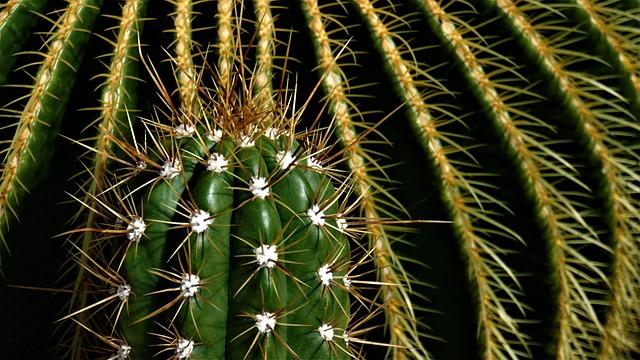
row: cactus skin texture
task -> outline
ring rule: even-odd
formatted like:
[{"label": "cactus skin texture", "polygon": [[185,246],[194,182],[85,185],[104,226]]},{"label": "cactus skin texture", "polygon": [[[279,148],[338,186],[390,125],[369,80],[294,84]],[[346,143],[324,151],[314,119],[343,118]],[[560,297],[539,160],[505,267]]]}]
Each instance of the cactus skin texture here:
[{"label": "cactus skin texture", "polygon": [[0,228],[1,311],[0,355],[10,358],[133,359],[285,359],[366,358],[417,359],[639,359],[640,355],[640,4],[637,0],[407,0],[191,1],[8,0],[0,4],[0,106],[3,164],[0,185]]}]

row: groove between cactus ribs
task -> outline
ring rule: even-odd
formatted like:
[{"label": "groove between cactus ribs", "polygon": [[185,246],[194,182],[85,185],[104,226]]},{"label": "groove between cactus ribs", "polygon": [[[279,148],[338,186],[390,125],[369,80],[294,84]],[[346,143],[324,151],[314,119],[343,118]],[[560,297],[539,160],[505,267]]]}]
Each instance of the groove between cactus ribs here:
[{"label": "groove between cactus ribs", "polygon": [[319,61],[323,84],[328,97],[330,111],[335,117],[337,134],[345,150],[345,156],[361,197],[361,207],[365,216],[370,239],[370,245],[374,250],[375,260],[380,270],[378,275],[382,283],[380,291],[383,300],[391,338],[390,343],[397,346],[391,349],[394,359],[404,359],[408,357],[407,352],[416,358],[430,358],[422,344],[417,327],[418,322],[415,315],[409,294],[411,290],[410,281],[394,253],[384,227],[376,220],[380,218],[378,213],[373,191],[381,188],[367,173],[369,158],[360,144],[353,121],[353,115],[348,109],[352,108],[355,113],[360,113],[348,99],[346,93],[348,85],[333,53],[332,44],[340,53],[346,46],[344,42],[330,39],[323,23],[333,21],[321,12],[317,0],[305,0],[303,4],[308,26],[312,32],[316,43],[316,55]]},{"label": "groove between cactus ribs", "polygon": [[[589,103],[600,102],[598,94],[592,94],[587,87],[591,85],[580,81],[581,74],[564,70],[562,63],[568,56],[561,49],[549,43],[538,33],[537,28],[515,4],[507,0],[497,0],[498,4],[542,60],[543,67],[556,78],[558,85],[569,101],[571,111],[579,120],[579,126],[582,134],[589,139],[587,144],[588,150],[599,162],[602,169],[601,178],[605,184],[608,206],[612,213],[614,246],[613,250],[615,262],[611,290],[614,301],[606,319],[601,348],[604,358],[624,356],[631,349],[635,348],[633,336],[638,333],[638,320],[633,309],[639,306],[637,285],[633,285],[634,271],[640,264],[638,257],[639,245],[632,238],[640,233],[640,222],[638,202],[630,196],[639,189],[640,179],[639,175],[626,165],[625,155],[633,156],[616,140],[605,134],[608,125],[615,126],[618,121],[625,121],[623,112],[620,119],[611,120],[606,113],[592,109]],[[537,9],[540,5],[526,0],[527,9]],[[629,123],[634,129],[637,125]],[[611,150],[606,144],[612,145]],[[615,90],[607,89],[610,93]]]}]

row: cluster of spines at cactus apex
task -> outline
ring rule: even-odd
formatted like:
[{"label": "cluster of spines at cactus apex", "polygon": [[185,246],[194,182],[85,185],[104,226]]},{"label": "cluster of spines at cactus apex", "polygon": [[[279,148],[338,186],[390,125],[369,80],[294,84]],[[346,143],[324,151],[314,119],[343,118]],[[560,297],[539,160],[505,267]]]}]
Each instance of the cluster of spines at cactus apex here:
[{"label": "cluster of spines at cactus apex", "polygon": [[73,230],[77,233],[93,232],[91,245],[77,248],[77,262],[87,271],[90,299],[80,309],[73,309],[63,320],[73,321],[84,330],[83,349],[115,359],[148,359],[160,354],[176,359],[255,358],[282,359],[361,358],[359,344],[366,343],[362,324],[376,315],[382,308],[361,294],[360,287],[371,286],[364,269],[372,256],[358,243],[363,231],[358,225],[357,202],[348,177],[331,159],[340,158],[327,147],[330,134],[320,129],[295,133],[298,114],[275,116],[273,111],[254,121],[237,121],[246,116],[242,106],[231,111],[219,104],[201,104],[196,116],[165,123],[158,119],[137,119],[138,130],[113,136],[116,157],[101,190],[88,202],[78,199],[97,216],[96,227]]}]

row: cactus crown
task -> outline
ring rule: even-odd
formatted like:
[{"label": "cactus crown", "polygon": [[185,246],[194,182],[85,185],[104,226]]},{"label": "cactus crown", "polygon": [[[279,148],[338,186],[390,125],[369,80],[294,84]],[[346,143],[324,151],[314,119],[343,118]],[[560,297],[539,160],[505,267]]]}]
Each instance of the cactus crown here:
[{"label": "cactus crown", "polygon": [[[382,350],[392,358],[532,358],[589,359],[632,358],[640,352],[640,273],[640,152],[640,63],[638,59],[640,6],[630,0],[481,0],[412,0],[400,3],[380,0],[218,1],[78,0],[11,0],[0,6],[0,85],[0,114],[13,124],[0,129],[4,157],[0,193],[0,232],[4,245],[19,255],[0,257],[10,280],[18,262],[33,255],[20,240],[34,217],[30,212],[51,175],[76,173],[66,189],[73,197],[67,261],[50,261],[63,268],[65,315],[59,316],[66,357],[148,358],[157,353],[170,358],[359,358]],[[82,160],[81,165],[64,164],[65,150]],[[438,219],[446,225],[396,219]],[[52,226],[39,226],[51,235],[64,231]],[[407,222],[420,231],[401,233]],[[65,212],[54,210],[49,216],[60,220]],[[55,140],[60,126],[66,140]]]}]

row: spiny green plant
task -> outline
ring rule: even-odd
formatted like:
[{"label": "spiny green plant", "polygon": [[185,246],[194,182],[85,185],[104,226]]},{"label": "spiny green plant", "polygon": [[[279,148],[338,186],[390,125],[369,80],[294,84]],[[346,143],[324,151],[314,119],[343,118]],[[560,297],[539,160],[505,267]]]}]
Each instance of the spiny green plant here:
[{"label": "spiny green plant", "polygon": [[[103,291],[80,300],[79,309],[64,317],[74,319],[81,330],[89,331],[108,345],[105,356],[149,358],[156,352],[151,345],[161,341],[173,358],[342,358],[359,355],[350,348],[362,341],[349,327],[359,322],[351,317],[350,293],[366,309],[361,312],[370,313],[378,307],[356,291],[361,280],[357,269],[366,259],[351,261],[347,235],[355,236],[353,211],[358,206],[347,202],[350,195],[348,178],[331,168],[331,159],[326,156],[326,140],[322,133],[293,134],[299,113],[287,116],[276,109],[255,106],[252,95],[228,93],[219,89],[202,101],[190,96],[201,120],[178,113],[158,111],[158,119],[146,120],[143,135],[127,134],[130,141],[111,139],[124,156],[111,159],[125,165],[108,172],[102,192],[88,195],[89,200],[77,199],[94,214],[93,226],[74,230],[90,241],[83,244],[77,259],[88,276],[97,280],[78,279]],[[76,333],[72,349],[88,351],[81,333]],[[177,119],[174,125],[162,123],[161,118]],[[157,315],[170,313],[164,326]],[[341,181],[336,190],[333,178]]]},{"label": "spiny green plant", "polygon": [[[315,350],[294,339],[303,327],[319,341],[320,327],[306,329],[303,315],[311,306],[310,285],[298,270],[301,244],[313,241],[295,230],[313,220],[308,205],[297,209],[288,189],[307,167],[296,165],[285,174],[277,167],[280,151],[301,149],[288,159],[298,164],[321,154],[331,160],[319,178],[332,180],[335,191],[312,185],[309,193],[332,204],[329,218],[349,209],[348,224],[369,241],[342,238],[337,222],[329,232],[342,239],[320,260],[341,265],[342,274],[357,265],[370,289],[350,290],[350,307],[344,284],[325,306],[342,332],[349,324],[375,329],[384,317],[384,331],[354,337],[370,344],[387,344],[386,354],[394,358],[493,358],[627,359],[640,353],[640,55],[640,6],[635,0],[481,0],[413,0],[402,2],[361,0],[243,1],[68,1],[65,10],[58,2],[13,0],[0,7],[0,79],[4,114],[11,122],[3,128],[5,160],[0,191],[0,231],[8,249],[17,248],[30,201],[28,190],[43,188],[50,166],[60,122],[73,143],[85,150],[83,170],[74,176],[74,231],[68,232],[72,257],[62,264],[61,282],[69,281],[62,335],[71,341],[66,353],[80,359],[100,338],[116,352],[124,349],[114,336],[152,337],[165,342],[163,354],[184,359],[177,350],[206,343],[191,305],[230,301],[228,322],[218,318],[214,338],[230,345],[256,333],[258,301],[277,301],[276,328],[268,345],[258,336],[238,357],[281,354],[286,357],[373,356],[374,352],[347,347],[344,337],[325,355],[303,352]],[[274,189],[267,202],[278,213],[280,229],[263,238],[244,222],[253,207],[249,192],[251,176],[263,176]],[[248,269],[257,259],[237,257],[274,240],[280,245],[285,272],[265,269],[255,274],[273,274],[277,286],[255,285]],[[225,215],[202,233],[222,234],[232,246],[215,249],[215,257],[197,258],[199,237],[190,220],[200,210]],[[201,192],[209,181],[224,181],[232,211],[208,210]],[[151,235],[167,239],[166,253],[145,266],[135,265]],[[228,157],[230,170],[221,176],[202,172],[213,151]],[[450,225],[413,224],[417,231],[399,236],[397,217],[450,221]],[[243,134],[252,138],[262,167],[249,165],[249,157],[238,143]],[[233,306],[235,295],[257,288],[251,311]],[[186,283],[226,288],[227,298],[210,298],[216,291],[190,291]],[[211,276],[183,277],[199,270],[231,274],[227,285],[217,283]],[[2,254],[4,271],[10,280],[22,256]],[[182,168],[180,177],[157,180],[163,170],[170,170],[178,158]],[[286,288],[292,303],[279,296],[256,295],[272,288]],[[156,281],[139,291],[129,278],[138,276]],[[144,223],[142,238],[129,243],[124,238]],[[221,142],[209,140],[207,133],[222,129]],[[168,200],[161,207],[154,194],[164,190]],[[291,135],[269,140],[272,128]],[[98,95],[84,89],[98,83]],[[150,330],[161,317],[165,324]]]}]

